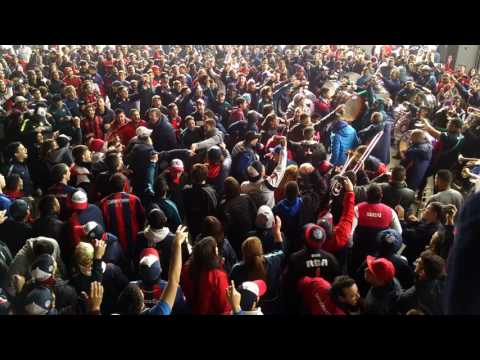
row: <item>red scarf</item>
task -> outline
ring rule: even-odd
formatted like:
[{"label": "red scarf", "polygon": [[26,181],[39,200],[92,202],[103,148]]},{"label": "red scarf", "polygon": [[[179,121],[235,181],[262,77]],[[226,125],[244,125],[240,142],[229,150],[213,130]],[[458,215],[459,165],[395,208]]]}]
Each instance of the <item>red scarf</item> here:
[{"label": "red scarf", "polygon": [[216,164],[208,163],[208,172],[207,177],[210,179],[216,178],[220,173],[221,169],[221,165],[220,164]]}]

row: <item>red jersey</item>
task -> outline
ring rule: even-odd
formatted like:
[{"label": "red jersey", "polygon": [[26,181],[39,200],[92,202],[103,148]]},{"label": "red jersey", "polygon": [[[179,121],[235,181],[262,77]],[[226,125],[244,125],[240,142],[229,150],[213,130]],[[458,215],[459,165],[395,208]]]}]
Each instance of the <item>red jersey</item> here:
[{"label": "red jersey", "polygon": [[346,315],[346,313],[334,303],[330,296],[330,290],[331,286],[329,282],[320,277],[304,277],[298,282],[298,287],[303,299],[305,305],[311,315]]},{"label": "red jersey", "polygon": [[182,270],[181,279],[181,287],[195,315],[215,315],[228,314],[232,311],[226,296],[226,290],[229,286],[227,273],[220,269],[216,269],[204,272],[200,275],[200,284],[196,287],[199,294],[195,294],[194,286],[189,274],[189,264],[187,263]]}]

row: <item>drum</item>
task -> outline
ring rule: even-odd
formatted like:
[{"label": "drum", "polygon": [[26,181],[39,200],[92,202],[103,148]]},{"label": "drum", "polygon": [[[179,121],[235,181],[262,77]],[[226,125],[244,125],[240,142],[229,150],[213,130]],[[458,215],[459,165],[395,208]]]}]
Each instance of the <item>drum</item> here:
[{"label": "drum", "polygon": [[409,130],[411,121],[412,121],[411,115],[410,113],[406,113],[398,119],[395,123],[394,128],[394,138],[396,142],[399,142],[403,135]]},{"label": "drum", "polygon": [[431,110],[432,110],[436,107],[437,103],[437,101],[436,97],[432,94],[426,94],[424,98],[425,105]]},{"label": "drum", "polygon": [[361,96],[356,95],[354,95],[348,99],[345,104],[345,108],[344,119],[347,121],[351,122],[357,119],[358,117],[361,113],[363,109],[364,105],[364,101]]},{"label": "drum", "polygon": [[356,84],[357,80],[362,76],[360,74],[353,72],[347,72],[349,73],[345,73],[343,76],[348,78],[348,79],[351,83]]},{"label": "drum", "polygon": [[[398,148],[399,152],[403,152],[407,151],[407,150],[412,143],[411,142],[411,134],[414,130],[409,130],[405,132],[401,135],[401,136],[398,143]],[[434,145],[435,141],[435,139],[429,134],[425,132],[427,140],[430,144]]]},{"label": "drum", "polygon": [[330,81],[326,81],[322,87],[323,88],[325,88],[329,89],[329,97],[332,98],[334,97],[337,90],[340,85],[340,82],[336,81],[334,81],[328,80]]}]

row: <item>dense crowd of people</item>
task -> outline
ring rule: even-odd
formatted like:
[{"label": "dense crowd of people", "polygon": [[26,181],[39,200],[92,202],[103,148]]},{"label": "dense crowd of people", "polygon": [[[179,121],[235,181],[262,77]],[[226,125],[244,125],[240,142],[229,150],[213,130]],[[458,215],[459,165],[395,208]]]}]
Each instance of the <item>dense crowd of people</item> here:
[{"label": "dense crowd of people", "polygon": [[216,45],[174,46],[161,45],[63,46],[16,46],[0,48],[0,286],[0,314],[29,314],[265,315],[447,314],[469,298],[458,295],[463,274],[460,265],[471,246],[463,244],[462,235],[472,237],[480,166],[480,81],[475,70],[453,65],[450,57],[443,64],[435,47],[377,45],[370,54],[355,46],[325,45],[293,46]]}]

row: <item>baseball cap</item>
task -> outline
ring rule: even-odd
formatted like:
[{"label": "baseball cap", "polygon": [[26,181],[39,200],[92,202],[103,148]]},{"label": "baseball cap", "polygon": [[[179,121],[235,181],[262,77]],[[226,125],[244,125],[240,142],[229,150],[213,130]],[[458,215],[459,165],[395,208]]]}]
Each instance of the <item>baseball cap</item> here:
[{"label": "baseball cap", "polygon": [[82,210],[87,208],[88,206],[88,199],[86,193],[80,190],[77,190],[73,195],[71,199],[71,205],[72,209],[77,210]]},{"label": "baseball cap", "polygon": [[136,129],[136,133],[137,137],[145,138],[150,137],[150,136],[152,133],[154,131],[143,126],[141,126]]},{"label": "baseball cap", "polygon": [[258,209],[255,223],[257,228],[264,229],[270,229],[273,227],[274,217],[273,213],[270,207],[266,205],[263,205]]},{"label": "baseball cap", "polygon": [[253,161],[251,165],[247,167],[246,172],[248,180],[252,182],[255,182],[259,180],[261,176],[263,168],[263,164],[259,161]]},{"label": "baseball cap", "polygon": [[392,281],[395,275],[395,269],[393,263],[388,260],[384,258],[376,258],[372,256],[367,256],[366,260],[368,269],[371,271],[376,278],[385,283],[388,283]]},{"label": "baseball cap", "polygon": [[25,312],[29,315],[47,315],[49,311],[53,301],[53,296],[51,291],[49,288],[42,286],[34,288],[27,296],[25,303]]},{"label": "baseball cap", "polygon": [[162,272],[161,263],[160,265],[159,255],[158,251],[154,248],[145,248],[140,255],[139,268],[139,273],[141,280],[147,284],[154,284],[159,278]]},{"label": "baseball cap", "polygon": [[89,240],[92,241],[96,239],[99,240],[103,240],[106,234],[106,233],[102,226],[96,222],[94,221],[89,221],[84,225],[82,226],[84,234],[88,237]]},{"label": "baseball cap", "polygon": [[259,298],[260,298],[266,293],[267,289],[266,283],[262,280],[256,280],[254,281],[247,281],[242,283],[237,289],[241,295],[241,300],[240,305],[242,309],[246,310],[250,310],[252,307],[254,302],[257,302]]},{"label": "baseball cap", "polygon": [[326,231],[321,226],[311,223],[304,226],[304,231],[305,243],[308,248],[313,250],[321,248],[325,241],[327,237]]},{"label": "baseball cap", "polygon": [[378,243],[380,248],[384,250],[389,250],[393,253],[397,252],[401,247],[403,242],[401,234],[397,230],[391,229],[387,229],[380,232],[377,237]]},{"label": "baseball cap", "polygon": [[170,170],[172,170],[178,172],[183,172],[184,170],[184,165],[182,160],[178,159],[172,159],[170,163]]},{"label": "baseball cap", "polygon": [[9,209],[9,213],[12,217],[13,219],[18,221],[23,219],[27,216],[29,208],[28,204],[25,200],[21,199],[17,199],[15,200],[14,200]]},{"label": "baseball cap", "polygon": [[54,266],[54,260],[52,256],[48,254],[42,254],[36,258],[32,265],[31,276],[34,281],[38,283],[44,283],[53,278]]},{"label": "baseball cap", "polygon": [[90,141],[89,146],[90,151],[97,152],[101,152],[102,148],[103,149],[105,142],[101,139],[95,138]]},{"label": "baseball cap", "polygon": [[60,147],[64,147],[68,145],[72,138],[64,134],[62,134],[57,137],[57,143],[59,146]]},{"label": "baseball cap", "polygon": [[276,146],[270,149],[270,153],[273,154],[280,154],[282,150],[283,147],[280,145],[276,145]]}]

